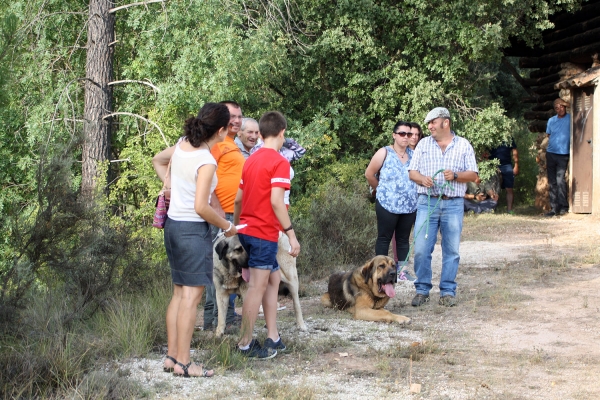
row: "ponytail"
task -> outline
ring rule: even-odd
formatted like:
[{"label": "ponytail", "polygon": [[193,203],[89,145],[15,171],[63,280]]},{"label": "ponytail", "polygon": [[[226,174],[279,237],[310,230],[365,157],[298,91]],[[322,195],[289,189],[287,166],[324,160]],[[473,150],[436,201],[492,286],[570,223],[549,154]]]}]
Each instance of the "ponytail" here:
[{"label": "ponytail", "polygon": [[184,135],[190,144],[194,147],[199,147],[204,142],[212,138],[220,129],[228,126],[230,118],[229,110],[226,105],[215,103],[206,103],[200,110],[197,116],[188,118],[184,124]]}]

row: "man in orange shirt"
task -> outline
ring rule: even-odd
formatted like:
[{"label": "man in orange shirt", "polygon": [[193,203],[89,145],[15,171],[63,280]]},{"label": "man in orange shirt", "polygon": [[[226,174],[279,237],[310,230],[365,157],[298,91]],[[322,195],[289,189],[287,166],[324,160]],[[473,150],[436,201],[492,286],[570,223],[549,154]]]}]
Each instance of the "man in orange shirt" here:
[{"label": "man in orange shirt", "polygon": [[[217,163],[216,173],[218,182],[210,203],[217,213],[229,221],[233,222],[234,202],[240,182],[245,158],[234,141],[240,129],[242,120],[242,111],[240,105],[233,101],[221,101],[229,108],[230,118],[227,135],[224,141],[216,144],[212,147],[211,152]],[[215,298],[215,288],[206,286],[206,298],[204,310],[204,330],[213,330],[217,323],[217,308]],[[239,325],[240,317],[236,318],[234,305],[230,301],[226,319],[226,326]],[[217,228],[213,233],[213,239],[218,232]]]},{"label": "man in orange shirt", "polygon": [[215,195],[211,200],[211,205],[221,214],[226,218],[229,213],[233,218],[234,202],[240,181],[245,158],[234,141],[241,127],[242,117],[242,110],[238,103],[231,101],[224,101],[220,104],[225,104],[228,108],[230,112],[230,122],[228,128],[228,133],[225,140],[212,147],[211,153],[217,162],[217,172],[218,184],[214,191]]}]

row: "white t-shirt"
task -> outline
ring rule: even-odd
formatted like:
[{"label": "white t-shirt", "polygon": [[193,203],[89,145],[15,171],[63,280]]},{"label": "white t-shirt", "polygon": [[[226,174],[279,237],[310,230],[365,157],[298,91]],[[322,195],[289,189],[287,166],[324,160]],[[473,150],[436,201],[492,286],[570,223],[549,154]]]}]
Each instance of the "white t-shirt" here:
[{"label": "white t-shirt", "polygon": [[[288,206],[290,205],[290,190],[286,190],[284,193],[284,204]],[[294,177],[294,171],[292,167],[290,165],[290,182]]]},{"label": "white t-shirt", "polygon": [[[201,222],[205,221],[196,212],[194,206],[196,188],[197,172],[200,167],[207,164],[218,165],[208,149],[202,149],[188,152],[181,150],[178,142],[171,160],[171,195],[168,216],[171,220],[183,221]],[[217,185],[217,177],[215,172],[212,179],[209,197],[207,200],[210,202],[210,196]]]}]

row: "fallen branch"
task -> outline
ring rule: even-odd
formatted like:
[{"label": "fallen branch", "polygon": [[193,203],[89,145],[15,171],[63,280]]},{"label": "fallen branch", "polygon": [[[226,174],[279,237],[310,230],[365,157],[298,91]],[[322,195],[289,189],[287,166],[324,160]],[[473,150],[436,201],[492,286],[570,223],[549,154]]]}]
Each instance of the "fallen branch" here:
[{"label": "fallen branch", "polygon": [[126,112],[114,112],[103,117],[103,119],[105,119],[118,115],[125,115],[135,117],[145,121],[158,129],[167,147],[171,147],[170,146],[164,134],[158,125],[152,121],[146,118],[141,116],[142,115]]},{"label": "fallen branch", "polygon": [[55,122],[56,121],[60,121],[75,122],[82,123],[86,121],[82,119],[67,118],[65,117],[63,118],[57,118],[41,122],[43,123],[41,124],[46,124]]},{"label": "fallen branch", "polygon": [[147,1],[138,2],[125,5],[109,9],[109,13],[114,13],[117,11],[131,7],[140,5],[144,5],[152,3],[164,3],[164,0],[145,0]]},{"label": "fallen branch", "polygon": [[151,83],[147,81],[135,80],[122,80],[118,81],[115,81],[108,83],[109,86],[118,84],[127,83],[138,83],[143,84],[149,86],[155,90],[155,92],[160,93],[160,89]]},{"label": "fallen branch", "polygon": [[466,119],[475,119],[477,114],[483,110],[479,107],[473,107],[467,104],[463,98],[457,94],[453,93],[450,93],[445,96],[451,104],[451,108],[455,109],[459,114],[459,118],[463,120]]},{"label": "fallen branch", "polygon": [[534,92],[524,79],[506,57],[503,57],[501,63],[508,69],[511,74],[528,94],[533,97],[536,96]]}]

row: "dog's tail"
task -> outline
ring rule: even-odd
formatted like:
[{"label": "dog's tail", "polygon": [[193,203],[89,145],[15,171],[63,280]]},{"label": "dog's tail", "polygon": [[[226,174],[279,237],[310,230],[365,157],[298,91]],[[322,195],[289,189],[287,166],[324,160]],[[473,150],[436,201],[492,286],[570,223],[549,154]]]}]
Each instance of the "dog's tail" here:
[{"label": "dog's tail", "polygon": [[329,293],[327,293],[321,296],[321,304],[326,307],[333,307],[333,305],[330,298]]}]

